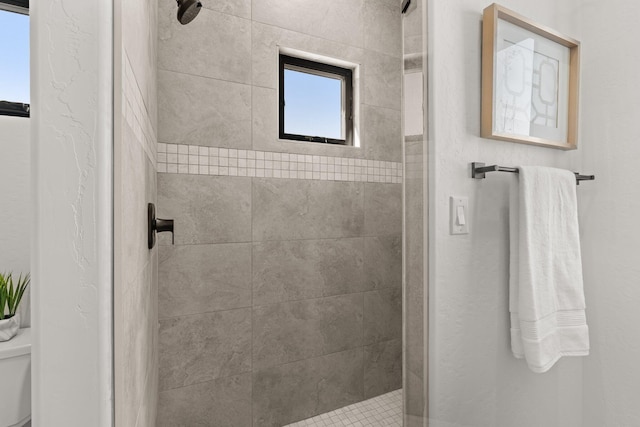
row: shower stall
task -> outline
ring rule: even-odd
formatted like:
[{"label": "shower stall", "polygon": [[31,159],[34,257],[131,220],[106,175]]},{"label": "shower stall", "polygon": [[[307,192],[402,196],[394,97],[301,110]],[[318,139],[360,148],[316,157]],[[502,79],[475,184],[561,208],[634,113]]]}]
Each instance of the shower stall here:
[{"label": "shower stall", "polygon": [[[348,2],[338,0],[325,2],[228,2],[229,7],[206,1],[189,26],[175,19],[175,5],[168,1],[158,2],[158,96],[157,216],[174,219],[175,245],[168,236],[158,235],[158,344],[159,378],[158,426],[284,426],[306,420],[345,417],[370,405],[396,408],[389,425],[421,425],[425,413],[424,324],[424,242],[421,207],[425,196],[424,142],[424,7],[416,0],[403,14],[401,2],[382,0]],[[305,66],[317,67],[319,77],[348,68],[346,101],[354,104],[346,113],[353,130],[333,144],[287,138],[288,133],[278,128],[278,115],[295,104],[288,98],[284,108],[284,74],[278,75],[279,56],[299,72]],[[306,104],[322,101],[309,97]],[[403,175],[411,178],[403,187]]]}]

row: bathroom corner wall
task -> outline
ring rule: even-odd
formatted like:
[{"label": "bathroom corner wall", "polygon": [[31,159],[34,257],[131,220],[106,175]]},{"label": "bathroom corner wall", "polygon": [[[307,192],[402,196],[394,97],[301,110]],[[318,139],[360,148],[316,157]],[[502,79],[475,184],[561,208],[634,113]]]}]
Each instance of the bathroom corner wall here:
[{"label": "bathroom corner wall", "polygon": [[[401,387],[401,267],[402,198],[401,191],[401,80],[402,76],[400,3],[394,0],[316,1],[203,1],[204,7],[197,18],[185,27],[175,20],[175,4],[160,2],[158,75],[159,93],[158,215],[176,220],[175,247],[161,235],[159,254],[160,378],[159,426],[210,424],[236,426],[279,426],[325,412]],[[359,63],[362,148],[278,141],[277,96],[278,45]]]},{"label": "bathroom corner wall", "polygon": [[[583,358],[563,358],[548,372],[542,375],[530,372],[522,360],[515,359],[510,352],[508,302],[508,182],[515,177],[509,174],[493,174],[482,180],[470,179],[469,163],[476,161],[509,166],[528,164],[580,170],[579,154],[589,148],[590,141],[581,135],[578,151],[570,152],[480,138],[481,52],[482,11],[491,2],[476,0],[453,1],[429,0],[429,134],[431,158],[429,163],[431,188],[429,202],[433,248],[430,252],[432,270],[429,285],[429,410],[430,426],[493,426],[498,427],[527,426],[582,427],[582,374]],[[501,4],[535,21],[576,38],[581,39],[579,20],[581,1],[551,1],[504,0]],[[449,236],[449,196],[469,196],[470,235]],[[590,191],[587,183],[578,188],[579,199]]]},{"label": "bathroom corner wall", "polygon": [[158,249],[149,250],[147,246],[147,202],[157,203],[157,92],[156,88],[157,36],[157,0],[118,1],[115,6],[116,28],[114,37],[115,119],[114,188],[114,245],[115,281],[114,285],[115,391],[116,425],[130,427],[156,427],[158,386],[158,284],[157,277]]}]

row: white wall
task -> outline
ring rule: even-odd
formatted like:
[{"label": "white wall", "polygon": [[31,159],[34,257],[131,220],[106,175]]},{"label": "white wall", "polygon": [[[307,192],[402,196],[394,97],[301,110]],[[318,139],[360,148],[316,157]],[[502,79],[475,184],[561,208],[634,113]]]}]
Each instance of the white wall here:
[{"label": "white wall", "polygon": [[2,209],[0,209],[0,235],[2,239],[0,246],[0,271],[5,272],[12,271],[16,273],[29,273],[29,233],[31,208],[30,203],[30,142],[29,129],[30,123],[28,118],[0,116],[0,159],[2,159],[0,170],[0,198],[2,202]]},{"label": "white wall", "polygon": [[[0,156],[2,160],[0,168],[0,197],[2,209],[0,209],[0,272],[12,272],[16,275],[29,273],[30,269],[30,228],[31,224],[30,173],[30,119],[21,117],[0,116]],[[29,311],[29,294],[25,293],[20,309],[21,323],[23,327],[30,326]]]},{"label": "white wall", "polygon": [[640,38],[640,3],[623,0],[583,0],[583,21],[585,30],[583,35],[582,112],[581,129],[584,148],[581,152],[583,168],[597,175],[597,181],[581,189],[581,222],[588,321],[590,325],[592,353],[584,362],[584,426],[640,426],[640,367],[640,261],[640,226],[637,221],[640,210],[640,176],[637,165],[640,154],[640,87],[636,84],[640,63],[640,52],[636,44]]},{"label": "white wall", "polygon": [[33,205],[31,266],[33,286],[32,301],[32,397],[33,425],[40,427],[112,426],[112,309],[111,304],[112,282],[112,117],[113,97],[112,74],[112,3],[104,0],[51,0],[44,2],[31,2],[31,87],[32,189]]},{"label": "white wall", "polygon": [[[530,372],[523,361],[514,359],[510,352],[508,305],[508,180],[514,178],[507,174],[493,174],[483,181],[470,179],[469,163],[475,161],[512,166],[527,164],[572,168],[580,168],[578,154],[480,138],[481,21],[482,11],[490,2],[483,0],[434,0],[430,2],[429,18],[430,172],[431,177],[430,210],[432,237],[430,252],[432,269],[430,283],[430,352],[429,389],[431,426],[479,426],[504,427],[545,426],[582,427],[582,358],[564,358],[549,372],[541,375]],[[501,4],[539,22],[579,39],[579,0],[555,1],[503,0]],[[470,235],[449,236],[448,199],[450,195],[469,196]],[[588,142],[584,141],[580,149],[587,149]],[[579,193],[589,184],[582,184]]]}]

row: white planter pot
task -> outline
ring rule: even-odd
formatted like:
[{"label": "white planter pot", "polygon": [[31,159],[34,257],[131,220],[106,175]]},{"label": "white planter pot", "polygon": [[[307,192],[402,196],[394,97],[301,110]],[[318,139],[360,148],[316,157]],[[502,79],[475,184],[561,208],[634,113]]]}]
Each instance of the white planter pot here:
[{"label": "white planter pot", "polygon": [[13,338],[17,333],[20,327],[20,322],[19,315],[17,314],[10,318],[6,319],[0,320],[0,342],[7,341]]}]

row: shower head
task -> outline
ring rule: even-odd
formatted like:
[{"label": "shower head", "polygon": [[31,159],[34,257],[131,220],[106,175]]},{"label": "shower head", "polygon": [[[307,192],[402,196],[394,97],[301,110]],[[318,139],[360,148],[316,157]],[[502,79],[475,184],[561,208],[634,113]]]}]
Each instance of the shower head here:
[{"label": "shower head", "polygon": [[202,7],[202,3],[198,0],[177,0],[178,7],[177,18],[179,22],[183,25],[190,23],[196,17],[200,11]]}]

